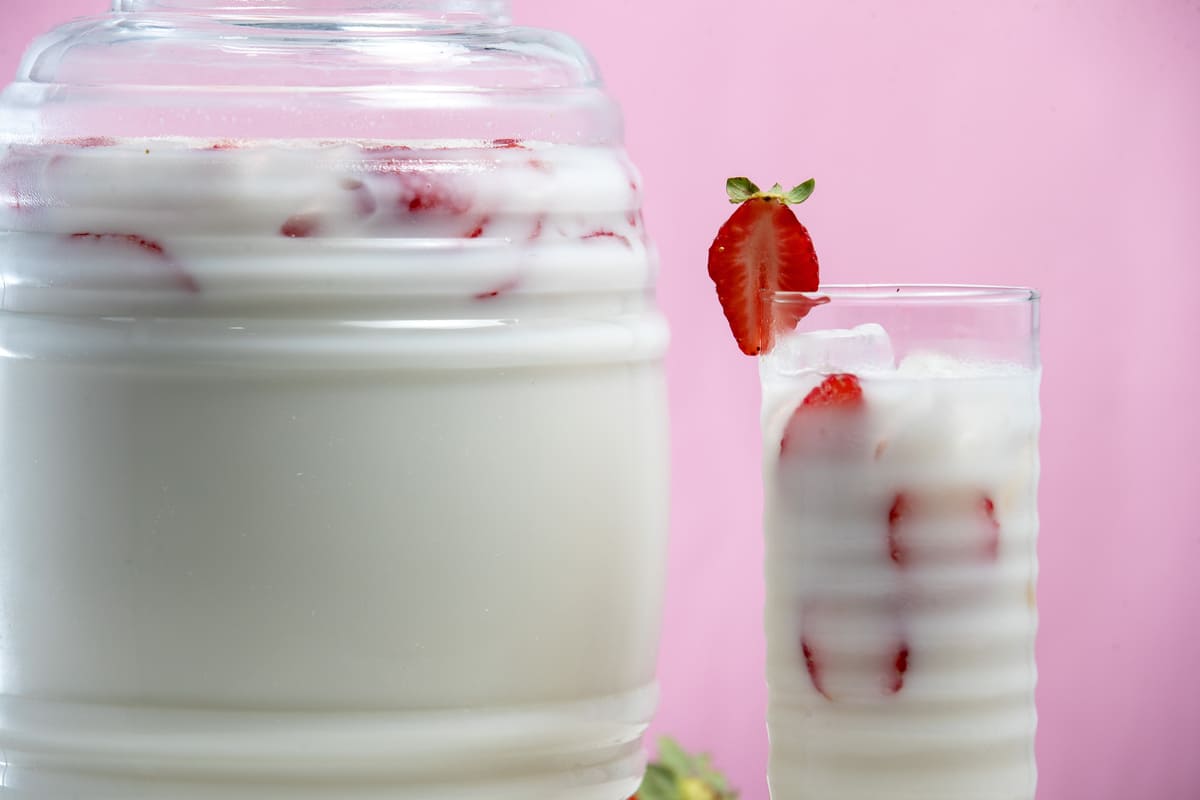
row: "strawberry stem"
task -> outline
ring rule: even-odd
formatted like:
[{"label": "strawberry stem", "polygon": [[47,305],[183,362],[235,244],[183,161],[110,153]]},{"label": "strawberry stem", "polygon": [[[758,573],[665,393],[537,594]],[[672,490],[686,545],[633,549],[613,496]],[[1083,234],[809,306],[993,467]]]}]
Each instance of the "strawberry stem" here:
[{"label": "strawberry stem", "polygon": [[775,183],[769,190],[763,191],[747,177],[734,177],[727,180],[726,189],[731,203],[740,204],[752,199],[759,198],[775,200],[785,205],[797,205],[806,201],[812,194],[815,188],[815,179],[810,179],[786,191],[780,183]]}]

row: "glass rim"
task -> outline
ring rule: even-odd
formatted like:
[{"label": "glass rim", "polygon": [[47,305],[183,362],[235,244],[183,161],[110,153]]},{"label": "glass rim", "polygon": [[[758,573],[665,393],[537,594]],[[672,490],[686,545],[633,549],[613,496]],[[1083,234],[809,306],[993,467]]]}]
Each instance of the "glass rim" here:
[{"label": "glass rim", "polygon": [[1040,301],[1041,293],[1037,288],[1005,285],[932,284],[823,284],[815,292],[779,291],[769,291],[764,294],[774,303],[806,303],[835,301],[873,303],[883,302],[892,303],[1030,303]]}]

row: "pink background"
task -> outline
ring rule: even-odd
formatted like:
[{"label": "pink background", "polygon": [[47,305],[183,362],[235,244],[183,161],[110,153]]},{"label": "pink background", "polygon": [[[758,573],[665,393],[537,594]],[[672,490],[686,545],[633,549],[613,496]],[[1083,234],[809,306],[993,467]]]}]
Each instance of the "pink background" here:
[{"label": "pink background", "polygon": [[[756,370],[732,343],[705,273],[706,248],[730,208],[723,200],[723,180],[734,173],[789,184],[815,175],[820,189],[803,210],[830,280],[994,282],[1033,284],[1044,290],[1044,391],[1039,749],[1042,800],[1194,800],[1200,796],[1200,643],[1194,620],[1200,608],[1199,387],[1200,295],[1200,3],[1195,0],[738,0],[616,0],[606,3],[514,0],[517,21],[573,32],[593,51],[627,113],[629,147],[645,174],[648,222],[662,253],[661,297],[676,335],[670,361],[675,467],[672,559],[661,667],[662,703],[655,729],[712,752],[750,800],[766,798]],[[104,0],[2,1],[0,75],[11,76],[25,41],[55,22],[104,9]]]}]

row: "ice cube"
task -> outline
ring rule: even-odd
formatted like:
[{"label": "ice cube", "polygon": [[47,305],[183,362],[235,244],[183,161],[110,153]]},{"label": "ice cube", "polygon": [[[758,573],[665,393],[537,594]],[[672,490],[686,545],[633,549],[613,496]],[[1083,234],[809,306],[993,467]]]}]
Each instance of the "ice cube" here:
[{"label": "ice cube", "polygon": [[767,358],[773,371],[782,375],[794,375],[811,370],[826,372],[848,372],[857,373],[895,369],[895,357],[889,336],[880,324],[868,323],[849,329],[835,329],[786,334],[778,338],[771,353]]}]

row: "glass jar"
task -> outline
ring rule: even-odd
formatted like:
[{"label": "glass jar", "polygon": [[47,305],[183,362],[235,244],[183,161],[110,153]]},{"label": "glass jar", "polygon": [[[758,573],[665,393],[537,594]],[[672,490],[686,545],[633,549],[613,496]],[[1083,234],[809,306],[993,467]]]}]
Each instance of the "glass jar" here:
[{"label": "glass jar", "polygon": [[585,53],[563,34],[510,27],[503,0],[117,0],[113,14],[71,23],[35,42],[0,102],[0,554],[0,747],[5,755],[4,789],[15,798],[312,798],[555,798],[621,800],[636,790],[642,767],[641,736],[653,709],[667,521],[666,409],[662,364],[667,329],[653,299],[655,256],[641,222],[639,177],[621,149],[621,119]]}]

